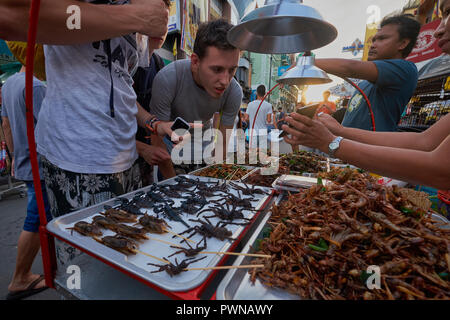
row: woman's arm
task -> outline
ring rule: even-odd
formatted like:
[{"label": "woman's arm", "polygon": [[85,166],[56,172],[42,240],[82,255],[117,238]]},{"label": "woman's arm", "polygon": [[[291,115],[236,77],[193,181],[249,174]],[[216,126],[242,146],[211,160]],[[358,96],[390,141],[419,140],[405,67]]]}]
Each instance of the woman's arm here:
[{"label": "woman's arm", "polygon": [[371,171],[384,176],[395,178],[400,180],[434,187],[439,189],[450,190],[450,135],[434,150],[430,152],[387,147],[368,145],[345,139],[341,143],[340,147],[337,151],[335,155],[339,158],[358,167]]},{"label": "woman's arm", "polygon": [[332,116],[325,114],[323,114],[317,117],[334,135],[339,136],[362,143],[381,146],[410,149],[422,151],[431,151],[436,149],[445,138],[449,135],[450,121],[450,114],[447,115],[440,120],[435,124],[425,131],[421,133],[399,132],[375,132],[353,128],[349,128],[341,126]]},{"label": "woman's arm", "polygon": [[[437,146],[433,151],[422,151],[376,145],[371,145],[354,141],[348,139],[344,139],[341,144],[335,155],[339,158],[358,167],[386,176],[410,182],[423,184],[441,189],[450,189],[450,126],[447,126],[447,135],[439,142],[434,141]],[[292,127],[284,125],[282,128],[292,135],[292,138],[285,138],[286,142],[293,144],[301,144],[310,147],[319,149],[324,152],[328,153],[328,146],[336,136],[327,129],[320,121],[312,120],[307,117],[297,114],[292,114],[286,120]],[[439,132],[443,128],[438,128]],[[391,133],[392,136],[397,133]]]}]

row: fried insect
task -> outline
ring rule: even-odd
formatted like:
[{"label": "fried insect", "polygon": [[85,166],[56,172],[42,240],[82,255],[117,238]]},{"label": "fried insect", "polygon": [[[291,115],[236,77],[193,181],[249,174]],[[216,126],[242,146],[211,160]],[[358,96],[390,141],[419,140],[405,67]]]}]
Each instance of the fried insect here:
[{"label": "fried insect", "polygon": [[159,265],[151,263],[148,263],[148,265],[152,265],[158,267],[159,269],[155,271],[151,271],[150,273],[156,273],[160,272],[165,271],[172,277],[172,276],[180,274],[182,272],[191,264],[206,258],[206,256],[204,257],[196,259],[194,258],[189,258],[184,260],[179,263],[177,259],[175,257],[175,264],[169,263],[170,264]]},{"label": "fried insect", "polygon": [[204,218],[214,218],[216,217],[222,220],[225,220],[231,222],[238,219],[247,220],[247,222],[238,224],[241,225],[245,225],[249,224],[251,219],[245,218],[245,217],[242,211],[246,209],[237,209],[237,206],[228,204],[224,204],[223,206],[212,206],[199,212],[198,212],[197,216],[205,212],[212,212],[215,214],[211,216],[204,216]]},{"label": "fried insect", "polygon": [[[307,299],[450,299],[450,284],[447,279],[450,268],[450,231],[435,223],[431,215],[426,211],[428,206],[411,202],[407,197],[407,193],[397,188],[378,185],[371,176],[352,170],[335,171],[333,173],[336,183],[314,186],[306,191],[290,195],[287,200],[273,207],[271,217],[268,222],[270,226],[270,234],[260,242],[257,252],[272,256],[267,260],[257,259],[251,263],[266,264],[264,268],[252,270],[251,281],[258,279],[267,286],[281,288]],[[367,290],[367,271],[369,266],[379,266],[382,277],[382,285],[379,290]]]},{"label": "fried insect", "polygon": [[156,214],[160,214],[160,213],[164,214],[167,218],[171,220],[180,222],[186,226],[189,227],[189,226],[180,216],[180,210],[178,209],[173,208],[166,204],[162,204],[162,205],[155,206],[154,211]]},{"label": "fried insect", "polygon": [[241,191],[243,195],[250,196],[251,196],[255,194],[266,195],[270,194],[263,190],[253,185],[250,188],[247,184],[243,183],[244,185],[245,186],[241,186],[235,183],[231,182],[230,181],[230,185],[235,189]]},{"label": "fried insect", "polygon": [[95,237],[93,238],[100,243],[120,252],[126,255],[132,255],[137,253],[136,251],[137,247],[135,243],[131,240],[122,236],[118,235],[114,235],[116,236],[106,236],[100,239]]},{"label": "fried insect", "polygon": [[144,214],[140,211],[140,208],[133,204],[133,201],[129,201],[128,199],[121,197],[117,198],[116,201],[120,203],[119,207],[117,207],[117,209],[122,210],[130,214],[135,215],[140,215]]},{"label": "fried insect", "polygon": [[244,167],[236,165],[230,164],[218,164],[213,166],[206,168],[194,174],[195,175],[222,179],[229,180],[239,180],[250,171]]},{"label": "fried insect", "polygon": [[92,223],[95,225],[105,229],[110,229],[110,228],[118,223],[118,221],[111,217],[100,215],[96,216],[95,215],[92,219]]},{"label": "fried insect", "polygon": [[71,236],[73,233],[73,229],[82,235],[87,236],[101,236],[102,234],[101,230],[99,229],[97,225],[93,224],[83,221],[79,221],[72,227],[66,229],[71,230]]},{"label": "fried insect", "polygon": [[[224,226],[230,224],[235,224],[235,223],[219,221],[215,226],[211,224],[208,218],[205,218],[205,221],[192,219],[188,220],[194,222],[198,222],[202,225],[198,226],[199,225],[189,228],[181,233],[179,235],[193,231],[187,238],[191,238],[195,234],[200,234],[205,237],[210,238],[214,237],[222,241],[226,239],[231,240],[236,240],[233,238],[231,238],[232,232],[225,228]],[[186,240],[182,240],[181,242],[186,242]]]},{"label": "fried insect", "polygon": [[[252,198],[243,198],[243,196],[238,192],[239,197],[232,194],[227,194],[222,200],[210,201],[217,203],[221,205],[224,205],[225,203],[235,205],[243,208],[248,210],[252,210],[253,208],[251,201]],[[219,202],[221,201],[225,201],[223,203]]]},{"label": "fried insect", "polygon": [[146,235],[147,232],[145,228],[138,228],[118,223],[114,225],[112,225],[108,228],[120,235],[137,240],[147,240],[149,239]]},{"label": "fried insect", "polygon": [[115,209],[110,207],[108,208],[106,205],[105,212],[101,214],[113,219],[119,222],[129,223],[137,221],[136,216],[130,214],[124,211]]},{"label": "fried insect", "polygon": [[[190,248],[184,248],[176,246],[170,246],[171,248],[180,249],[180,250],[168,256],[169,257],[180,253],[184,253],[186,257],[191,257],[195,256],[201,252],[201,251],[205,250],[207,246],[206,241],[206,237],[203,237],[203,239],[201,241],[197,243],[196,248],[194,248],[188,243],[190,242],[186,242],[189,247]],[[200,246],[202,242],[203,244],[204,245]]]},{"label": "fried insect", "polygon": [[162,219],[160,219],[146,214],[140,218],[139,219],[139,224],[143,226],[143,227],[147,232],[152,233],[160,234],[167,233],[167,228],[170,228],[168,224]]}]

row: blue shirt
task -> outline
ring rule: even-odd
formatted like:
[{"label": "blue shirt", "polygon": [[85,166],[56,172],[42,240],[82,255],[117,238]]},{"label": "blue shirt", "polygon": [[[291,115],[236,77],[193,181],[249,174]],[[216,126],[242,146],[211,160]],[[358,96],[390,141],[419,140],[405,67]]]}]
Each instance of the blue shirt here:
[{"label": "blue shirt", "polygon": [[[378,78],[376,82],[363,81],[359,86],[367,96],[371,104],[375,120],[376,131],[397,131],[397,125],[404,110],[415,90],[418,79],[418,73],[417,68],[414,63],[401,59],[392,59],[390,60],[380,60],[374,61],[378,70]],[[370,113],[366,101],[360,92],[356,91],[349,102],[345,116],[342,123],[343,126],[368,130],[372,130],[372,123]]]},{"label": "blue shirt", "polygon": [[[17,73],[8,78],[2,88],[2,98],[3,104],[1,116],[9,119],[14,148],[14,154],[15,164],[14,166],[15,178],[19,180],[32,181],[33,179],[29,154],[26,118],[25,91],[25,72]],[[36,125],[42,102],[46,92],[46,88],[43,82],[33,77],[33,106],[34,124]],[[41,179],[43,177],[41,169],[40,170]]]}]

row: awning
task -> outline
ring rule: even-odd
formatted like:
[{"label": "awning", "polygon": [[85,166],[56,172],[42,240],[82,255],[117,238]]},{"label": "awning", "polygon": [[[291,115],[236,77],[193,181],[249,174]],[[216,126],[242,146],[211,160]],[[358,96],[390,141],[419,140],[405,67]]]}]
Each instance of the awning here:
[{"label": "awning", "polygon": [[238,67],[244,67],[242,68],[250,69],[250,62],[245,58],[240,58],[239,62]]},{"label": "awning", "polygon": [[420,70],[418,74],[419,78],[419,80],[421,80],[429,78],[437,77],[445,75],[450,74],[450,55],[443,55],[441,56],[436,58],[432,60],[423,66]]}]

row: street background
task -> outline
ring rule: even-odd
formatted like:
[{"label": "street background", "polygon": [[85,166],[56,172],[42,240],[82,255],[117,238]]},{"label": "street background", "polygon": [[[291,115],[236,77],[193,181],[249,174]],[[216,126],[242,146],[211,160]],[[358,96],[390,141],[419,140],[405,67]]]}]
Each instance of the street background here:
[{"label": "street background", "polygon": [[[0,279],[0,300],[5,300],[8,291],[8,287],[14,272],[17,250],[17,241],[22,230],[24,221],[26,214],[27,203],[26,188],[24,188],[25,193],[25,197],[21,197],[20,190],[15,190],[2,195],[0,202]],[[60,296],[54,289],[48,289],[39,293],[23,300],[61,300]],[[32,268],[32,272],[38,274],[43,274],[42,257],[40,251],[35,260]],[[0,192],[8,189],[8,181],[6,177],[0,177]]]}]

